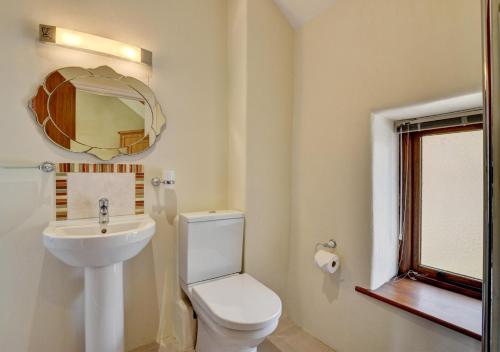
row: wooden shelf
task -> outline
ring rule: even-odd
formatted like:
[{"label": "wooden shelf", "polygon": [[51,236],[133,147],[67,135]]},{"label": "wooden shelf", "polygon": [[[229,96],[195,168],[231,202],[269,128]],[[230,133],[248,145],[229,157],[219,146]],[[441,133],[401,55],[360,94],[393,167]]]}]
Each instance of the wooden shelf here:
[{"label": "wooden shelf", "polygon": [[372,290],[356,286],[356,291],[391,305],[459,332],[481,341],[482,327],[482,301],[420,282],[408,279],[404,279],[394,282],[388,282],[376,290]]}]

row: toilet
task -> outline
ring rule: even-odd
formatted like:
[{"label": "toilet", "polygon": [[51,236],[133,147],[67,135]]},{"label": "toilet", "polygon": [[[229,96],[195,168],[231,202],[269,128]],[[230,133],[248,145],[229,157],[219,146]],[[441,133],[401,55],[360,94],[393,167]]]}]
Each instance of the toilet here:
[{"label": "toilet", "polygon": [[181,287],[190,300],[198,319],[196,352],[254,352],[262,341],[276,329],[282,310],[280,297],[270,289],[248,274],[242,272],[243,237],[244,227],[244,214],[237,211],[211,211],[209,212],[183,213],[179,217],[179,275]]}]

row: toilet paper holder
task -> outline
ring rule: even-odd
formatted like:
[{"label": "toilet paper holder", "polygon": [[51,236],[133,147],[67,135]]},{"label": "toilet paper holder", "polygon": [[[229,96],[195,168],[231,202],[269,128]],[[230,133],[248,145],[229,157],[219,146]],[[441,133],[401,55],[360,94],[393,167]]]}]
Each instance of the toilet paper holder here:
[{"label": "toilet paper holder", "polygon": [[323,243],[319,242],[316,244],[315,249],[317,252],[318,248],[318,247],[329,248],[329,249],[333,249],[337,247],[337,244],[335,240],[331,239],[327,242]]}]

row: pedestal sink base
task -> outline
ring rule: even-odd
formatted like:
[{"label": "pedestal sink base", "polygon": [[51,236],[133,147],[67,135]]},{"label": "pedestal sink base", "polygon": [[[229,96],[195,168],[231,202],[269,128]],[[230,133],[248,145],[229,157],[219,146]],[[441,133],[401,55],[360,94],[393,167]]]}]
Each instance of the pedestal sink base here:
[{"label": "pedestal sink base", "polygon": [[100,267],[85,267],[85,352],[124,352],[124,312],[123,289],[123,263],[117,263],[108,266]]},{"label": "pedestal sink base", "polygon": [[149,243],[155,232],[156,226],[154,220],[147,215],[130,215],[126,216],[109,217],[106,234],[103,234],[98,219],[89,219],[56,221],[50,222],[48,227],[43,231],[43,241],[46,248],[54,255],[68,265],[85,268],[85,352],[124,352],[124,310],[123,287],[123,262],[136,256]]}]

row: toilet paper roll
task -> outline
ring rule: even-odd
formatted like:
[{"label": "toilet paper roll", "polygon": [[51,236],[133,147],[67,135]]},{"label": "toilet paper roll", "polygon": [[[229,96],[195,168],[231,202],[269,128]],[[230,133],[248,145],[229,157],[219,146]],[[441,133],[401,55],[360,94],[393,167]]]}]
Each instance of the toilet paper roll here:
[{"label": "toilet paper roll", "polygon": [[335,273],[338,269],[340,265],[340,261],[339,257],[335,254],[324,250],[318,250],[314,257],[315,264],[319,268],[324,272],[331,274]]}]

